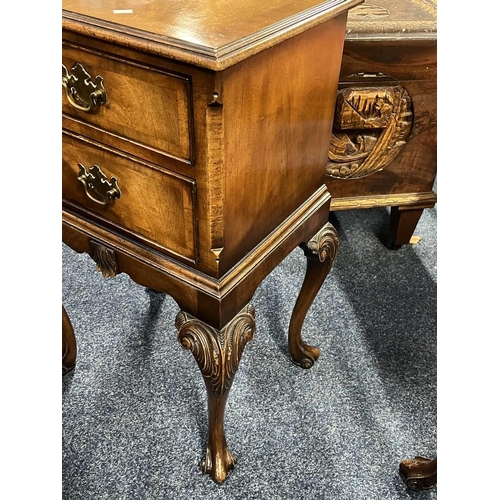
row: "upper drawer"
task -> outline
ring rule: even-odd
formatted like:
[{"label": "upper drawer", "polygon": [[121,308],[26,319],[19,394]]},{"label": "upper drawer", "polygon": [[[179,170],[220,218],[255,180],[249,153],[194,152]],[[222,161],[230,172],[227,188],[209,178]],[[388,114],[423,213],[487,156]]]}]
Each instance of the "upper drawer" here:
[{"label": "upper drawer", "polygon": [[63,130],[62,177],[63,200],[77,210],[85,213],[88,217],[159,250],[196,263],[198,254],[197,233],[196,185],[193,180],[131,157],[118,151]]},{"label": "upper drawer", "polygon": [[[101,136],[103,132],[187,163],[194,163],[194,146],[192,142],[192,126],[191,81],[189,77],[121,58],[94,50],[75,46],[67,42],[63,42],[62,54],[63,58],[63,88],[62,107],[63,113],[97,130]],[[96,90],[100,90],[101,105],[89,95]],[[100,139],[99,135],[91,134],[96,139]],[[91,107],[89,111],[78,109]],[[64,80],[69,81],[65,89]]]}]

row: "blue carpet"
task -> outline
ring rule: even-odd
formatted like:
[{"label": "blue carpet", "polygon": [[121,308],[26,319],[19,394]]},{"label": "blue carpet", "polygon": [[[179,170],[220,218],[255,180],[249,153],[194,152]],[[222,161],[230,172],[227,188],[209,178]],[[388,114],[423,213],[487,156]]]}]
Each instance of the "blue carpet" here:
[{"label": "blue carpet", "polygon": [[193,356],[178,345],[174,323],[178,308],[171,297],[149,291],[124,275],[104,280],[88,255],[75,253],[63,244],[63,303],[72,321],[78,344],[77,367],[62,381],[62,475],[64,500],[251,499],[325,499],[346,500],[437,499],[437,488],[428,492],[410,493],[398,472],[399,460],[419,455],[434,457],[437,452],[437,357],[437,255],[436,230],[437,208],[425,210],[415,233],[423,239],[393,252],[386,247],[389,211],[384,208],[336,213],[333,222],[339,232],[340,244],[338,256],[304,323],[303,338],[321,349],[321,356],[311,370],[302,370],[290,361],[287,345],[288,322],[305,272],[306,261],[300,248],[293,251],[260,285],[251,301],[257,312],[255,337],[247,346],[234,381],[226,412],[226,434],[230,448],[239,462],[222,485],[217,485],[197,467],[205,448],[207,420],[205,386]]}]

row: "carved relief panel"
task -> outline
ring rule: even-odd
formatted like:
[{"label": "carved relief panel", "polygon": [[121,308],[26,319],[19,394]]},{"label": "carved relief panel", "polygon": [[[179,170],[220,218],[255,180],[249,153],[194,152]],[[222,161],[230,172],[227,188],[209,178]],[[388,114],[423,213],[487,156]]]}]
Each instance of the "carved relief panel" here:
[{"label": "carved relief panel", "polygon": [[[390,85],[385,81],[383,86],[363,86],[354,81],[352,86],[339,89],[326,170],[328,176],[343,179],[355,179],[365,177],[379,171],[392,162],[403,148],[410,133],[413,121],[413,114],[411,98],[405,88],[397,83]],[[363,75],[354,75],[359,78]]]}]

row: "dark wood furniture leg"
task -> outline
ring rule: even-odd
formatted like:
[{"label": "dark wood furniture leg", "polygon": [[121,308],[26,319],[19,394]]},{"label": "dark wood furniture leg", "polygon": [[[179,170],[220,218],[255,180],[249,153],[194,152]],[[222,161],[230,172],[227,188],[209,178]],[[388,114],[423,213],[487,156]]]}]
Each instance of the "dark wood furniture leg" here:
[{"label": "dark wood furniture leg", "polygon": [[[69,212],[63,212],[63,240],[74,250],[87,253],[95,260],[98,268],[109,277],[125,271],[132,280],[148,289],[150,296],[155,295],[152,290],[171,296],[181,310],[176,319],[179,343],[186,349],[191,350],[205,381],[208,401],[208,435],[206,453],[200,464],[202,472],[209,474],[215,482],[222,483],[235,464],[235,460],[227,445],[224,429],[224,413],[231,386],[246,344],[253,336],[255,327],[254,310],[249,303],[261,282],[287,255],[304,242],[310,242],[303,246],[322,265],[312,265],[296,307],[299,312],[292,315],[291,330],[297,331],[299,343],[303,318],[327,274],[336,252],[337,232],[328,222],[330,196],[326,187],[321,187],[317,193],[288,217],[283,224],[259,245],[255,251],[219,279],[208,279],[202,275],[194,279],[191,273],[175,265],[171,261],[145,248],[138,252],[134,245],[105,230],[78,219]],[[325,268],[317,273],[313,272],[316,267]]]},{"label": "dark wood furniture leg", "polygon": [[308,242],[300,245],[307,258],[307,266],[304,281],[291,316],[288,338],[289,348],[293,362],[306,369],[311,368],[320,355],[319,349],[304,342],[301,336],[302,326],[307,313],[313,301],[321,287],[333,264],[338,248],[338,235],[332,223],[328,223]]},{"label": "dark wood furniture leg", "polygon": [[390,220],[390,245],[393,250],[401,247],[401,246],[409,243],[412,236],[423,212],[424,208],[411,209],[395,206],[391,207]]},{"label": "dark wood furniture leg", "polygon": [[437,483],[437,456],[433,459],[418,456],[413,459],[405,459],[400,462],[399,469],[401,474],[404,478],[407,486],[411,491],[416,491],[432,489]]},{"label": "dark wood furniture leg", "polygon": [[218,483],[222,483],[226,478],[228,471],[234,467],[236,460],[230,451],[227,444],[224,429],[224,415],[226,403],[233,380],[246,344],[252,339],[255,329],[255,310],[249,303],[222,329],[218,330],[182,311],[176,317],[176,327],[178,331],[178,339],[184,349],[190,350],[198,364],[206,385],[208,400],[208,435],[206,457],[199,463],[203,473],[209,474]]},{"label": "dark wood furniture leg", "polygon": [[75,368],[77,350],[76,341],[73,328],[64,306],[62,306],[62,375],[64,375]]}]

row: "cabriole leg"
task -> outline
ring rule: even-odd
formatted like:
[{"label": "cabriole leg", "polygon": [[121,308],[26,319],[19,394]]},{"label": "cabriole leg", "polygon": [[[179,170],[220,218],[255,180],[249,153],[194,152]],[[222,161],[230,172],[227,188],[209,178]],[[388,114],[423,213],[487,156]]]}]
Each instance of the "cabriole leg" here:
[{"label": "cabriole leg", "polygon": [[204,379],[207,391],[208,401],[208,438],[206,455],[199,465],[204,473],[210,474],[217,483],[222,483],[225,479],[229,470],[234,467],[236,460],[229,450],[224,431],[224,415],[226,403],[233,380],[246,344],[252,339],[255,329],[255,309],[249,304],[239,313],[220,331],[181,311],[176,317],[176,327],[178,331],[178,339],[184,349],[190,350],[197,362]]},{"label": "cabriole leg", "polygon": [[313,301],[321,287],[333,264],[338,248],[338,235],[332,223],[327,223],[308,243],[300,245],[307,258],[307,266],[304,281],[291,316],[288,339],[290,352],[293,362],[304,368],[311,368],[320,355],[319,349],[304,342],[301,336],[302,326],[307,313]]}]

